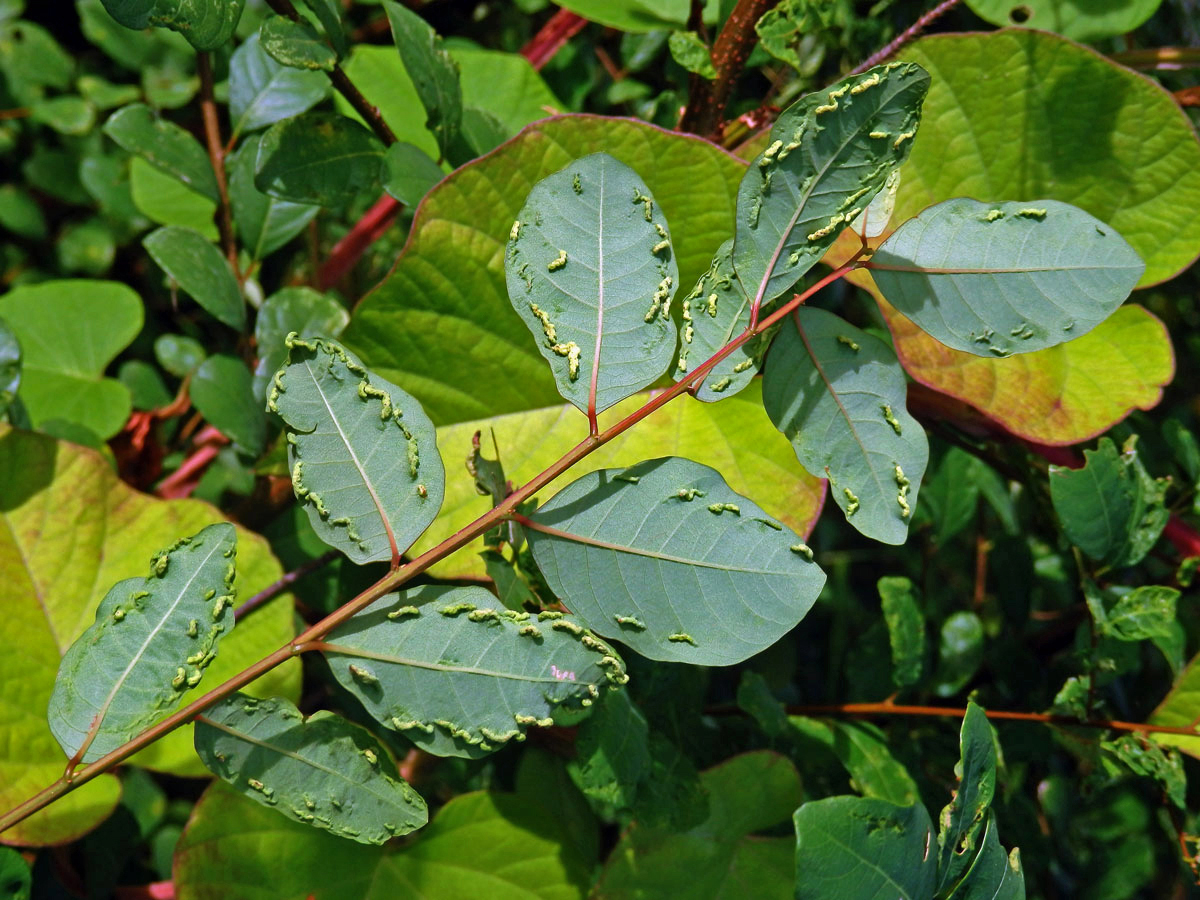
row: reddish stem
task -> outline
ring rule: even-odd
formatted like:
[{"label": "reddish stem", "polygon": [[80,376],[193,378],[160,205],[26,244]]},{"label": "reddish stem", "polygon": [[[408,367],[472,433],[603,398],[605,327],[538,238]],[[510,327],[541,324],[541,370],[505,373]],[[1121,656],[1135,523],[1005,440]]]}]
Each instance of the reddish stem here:
[{"label": "reddish stem", "polygon": [[189,496],[207,467],[216,457],[223,446],[229,443],[229,439],[210,425],[197,434],[196,443],[199,447],[169,476],[163,480],[155,491],[155,495],[169,499],[176,499]]},{"label": "reddish stem", "polygon": [[871,56],[849,74],[854,75],[860,74],[884,61],[894,54],[902,47],[917,37],[932,23],[959,4],[960,0],[944,0],[920,17],[914,24],[883,48]]},{"label": "reddish stem", "polygon": [[342,279],[357,263],[370,246],[389,229],[402,208],[401,203],[385,193],[358,221],[352,228],[333,248],[325,263],[321,266],[317,278],[317,289],[327,290]]},{"label": "reddish stem", "polygon": [[520,54],[529,61],[535,70],[541,70],[565,44],[589,23],[586,19],[565,9],[559,9],[521,49]]}]

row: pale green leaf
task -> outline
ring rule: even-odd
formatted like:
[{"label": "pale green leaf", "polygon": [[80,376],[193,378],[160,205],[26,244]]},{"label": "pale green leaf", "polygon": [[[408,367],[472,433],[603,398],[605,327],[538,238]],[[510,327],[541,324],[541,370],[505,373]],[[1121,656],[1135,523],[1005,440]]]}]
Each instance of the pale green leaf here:
[{"label": "pale green leaf", "polygon": [[732,491],[716,471],[684,458],[649,460],[623,470],[603,470],[580,477],[539,509],[526,533],[536,561],[552,590],[581,621],[599,634],[619,640],[645,657],[704,665],[731,665],[767,648],[797,624],[808,611],[824,583],[824,573],[810,560],[811,553],[794,532],[767,516],[757,505]]},{"label": "pale green leaf", "polygon": [[297,203],[264,194],[255,186],[255,168],[262,136],[254,135],[244,140],[229,162],[229,191],[234,223],[245,248],[253,260],[260,260],[281,247],[298,235],[320,211],[320,206],[312,203]]},{"label": "pale green leaf", "polygon": [[718,74],[712,60],[709,48],[695,31],[674,31],[670,34],[668,45],[671,56],[678,64],[688,71],[713,81]]},{"label": "pale green leaf", "polygon": [[1080,42],[1095,42],[1128,34],[1148,20],[1161,4],[1162,0],[1121,0],[1103,3],[1076,3],[1069,0],[969,0],[967,6],[982,19],[1000,27],[1018,25],[1025,28],[1051,31]]},{"label": "pale green leaf", "polygon": [[795,900],[846,900],[851,897],[896,900],[931,900],[938,871],[936,854],[930,851],[932,825],[927,812],[920,802],[905,808],[879,799],[839,796],[806,803],[795,812],[794,821],[797,836],[795,862]]},{"label": "pale green leaf", "polygon": [[387,149],[384,166],[383,186],[387,193],[405,205],[415,207],[430,189],[444,177],[444,173],[434,160],[413,144],[398,141]]},{"label": "pale green leaf", "polygon": [[207,766],[239,792],[289,818],[365,844],[380,844],[424,826],[429,818],[424,800],[400,777],[389,753],[368,731],[324,710],[306,718],[286,700],[259,700],[238,692],[207,709],[197,720],[194,746]]},{"label": "pale green leaf", "polygon": [[445,157],[457,139],[462,119],[462,95],[457,64],[442,47],[441,39],[418,14],[391,0],[384,0],[384,5],[395,44],[406,70],[427,113],[427,129],[433,133]]},{"label": "pale green leaf", "polygon": [[914,595],[914,586],[909,579],[897,576],[889,576],[878,579],[877,586],[891,646],[894,684],[902,688],[915,684],[920,679],[925,653],[925,627],[922,613]]},{"label": "pale green leaf", "polygon": [[103,374],[109,363],[136,337],[143,324],[142,300],[129,288],[115,282],[88,280],[60,280],[19,287],[0,297],[0,314],[18,340],[23,353],[20,398],[34,426],[52,419],[62,419],[88,428],[104,440],[119,432],[132,407],[128,388]]},{"label": "pale green leaf", "polygon": [[907,413],[905,375],[890,347],[880,339],[849,324],[832,313],[813,307],[802,307],[786,321],[773,344],[763,383],[763,404],[774,424],[791,440],[798,459],[811,474],[829,479],[831,494],[851,524],[863,534],[886,543],[903,544],[928,460],[928,441],[919,423]]},{"label": "pale green leaf", "polygon": [[520,53],[506,53],[465,46],[456,46],[449,53],[460,69],[464,109],[483,109],[501,123],[506,137],[510,137],[532,122],[553,114],[564,107],[537,70]]},{"label": "pale green leaf", "polygon": [[257,457],[262,452],[266,438],[266,419],[260,399],[255,395],[251,373],[243,361],[227,354],[215,354],[206,358],[194,372],[189,388],[191,400],[207,422],[232,440],[237,449],[248,456]]},{"label": "pale green leaf", "polygon": [[266,126],[285,118],[305,112],[329,93],[329,80],[324,74],[284,66],[269,56],[260,44],[260,38],[257,31],[237,48],[230,59],[229,86],[229,110],[234,136]]},{"label": "pale green leaf", "polygon": [[169,373],[181,378],[192,373],[206,357],[206,352],[202,344],[193,338],[182,335],[168,333],[159,335],[154,342],[155,357],[161,367]]},{"label": "pale green leaf", "polygon": [[254,373],[254,396],[265,403],[271,378],[286,363],[288,352],[286,341],[288,335],[294,332],[302,338],[315,337],[337,338],[349,320],[349,314],[344,305],[331,296],[306,287],[285,287],[265,299],[257,314],[255,332],[258,360]]},{"label": "pale green leaf", "polygon": [[1099,633],[1123,641],[1138,641],[1150,639],[1167,639],[1172,637],[1176,623],[1176,604],[1181,592],[1173,588],[1155,585],[1143,585],[1135,588],[1113,586],[1102,592],[1090,584],[1085,586],[1085,597]]},{"label": "pale green leaf", "polygon": [[877,250],[866,265],[883,295],[894,307],[943,344],[974,355],[999,357],[1045,349],[1087,333],[1122,305],[1146,268],[1137,254],[1116,231],[1077,207],[1051,200],[993,203],[960,198],[941,203],[902,224]]},{"label": "pale green leaf", "polygon": [[984,626],[979,616],[971,610],[959,610],[946,618],[942,625],[939,641],[939,658],[936,672],[934,692],[939,696],[946,697],[954,695],[973,678],[983,661],[984,649]]},{"label": "pale green leaf", "polygon": [[232,604],[235,568],[236,534],[231,524],[212,525],[158,553],[151,561],[149,576],[123,580],[112,587],[97,608],[94,623],[69,647],[62,660],[47,714],[52,732],[69,758],[82,752],[81,762],[91,762],[138,735],[172,709],[185,689],[196,687],[216,653],[222,633],[233,626]]},{"label": "pale green leaf", "polygon": [[104,132],[124,149],[147,160],[156,168],[168,174],[215,203],[219,200],[216,178],[207,154],[196,138],[179,126],[157,116],[148,106],[139,103],[121,108],[111,115],[104,125]]},{"label": "pale green leaf", "polygon": [[228,262],[215,245],[200,234],[188,228],[177,226],[164,226],[143,238],[143,246],[159,266],[179,287],[219,321],[239,331],[245,326],[246,313],[240,287]]},{"label": "pale green leaf", "polygon": [[676,344],[669,311],[679,275],[665,222],[637,173],[611,156],[599,152],[574,162],[535,185],[511,230],[505,260],[509,295],[514,308],[537,340],[539,351],[551,366],[560,394],[583,412],[600,412],[654,382],[669,366]]},{"label": "pale green leaf", "polygon": [[422,748],[438,755],[477,756],[494,751],[513,739],[522,740],[529,725],[549,725],[554,711],[590,706],[604,687],[614,688],[627,681],[622,664],[611,649],[573,621],[554,612],[534,617],[504,609],[490,592],[478,587],[426,587],[391,595],[372,609],[359,613],[328,635],[323,650],[335,678],[384,726],[400,732]]},{"label": "pale green leaf", "polygon": [[279,414],[288,426],[288,455],[293,485],[318,536],[357,563],[397,559],[433,521],[442,503],[445,476],[432,424],[414,398],[380,377],[370,374],[336,342],[313,338],[307,341],[292,335],[287,340],[288,364],[276,374],[267,409]]},{"label": "pale green leaf", "polygon": [[141,30],[149,26],[163,27],[180,32],[197,51],[215,50],[231,38],[241,15],[246,0],[104,0],[104,7],[116,21],[127,28]]},{"label": "pale green leaf", "polygon": [[264,135],[259,146],[256,164],[255,187],[270,196],[294,202],[330,206],[349,203],[363,191],[378,191],[384,150],[381,144],[365,127],[340,114],[313,111],[275,123]]},{"label": "pale green leaf", "polygon": [[739,186],[733,264],[752,305],[760,307],[790,289],[818,260],[883,187],[890,172],[906,160],[920,120],[921,105],[929,85],[929,76],[921,67],[910,63],[888,63],[808,95],[782,113],[771,130],[771,143],[755,160]]},{"label": "pale green leaf", "polygon": [[294,20],[282,15],[273,15],[264,20],[258,32],[262,49],[273,59],[285,67],[315,71],[332,71],[338,62],[338,55],[321,37],[313,27],[303,20]]},{"label": "pale green leaf", "polygon": [[209,240],[216,241],[219,235],[214,220],[217,204],[206,196],[196,192],[174,177],[156,168],[144,159],[136,156],[129,160],[128,186],[129,198],[135,214],[146,217],[137,223],[144,228],[147,220],[164,225],[177,225],[195,230]]},{"label": "pale green leaf", "polygon": [[94,107],[80,97],[72,95],[65,95],[37,101],[30,106],[30,116],[32,120],[46,125],[59,133],[70,135],[83,135],[90,131],[95,122],[96,112]]}]

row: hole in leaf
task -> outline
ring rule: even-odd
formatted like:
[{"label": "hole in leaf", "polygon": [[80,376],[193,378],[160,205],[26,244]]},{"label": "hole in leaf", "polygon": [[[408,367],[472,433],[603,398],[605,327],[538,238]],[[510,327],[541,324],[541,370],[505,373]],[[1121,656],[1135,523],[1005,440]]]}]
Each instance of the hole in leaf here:
[{"label": "hole in leaf", "polygon": [[1011,9],[1010,14],[1010,20],[1016,24],[1023,24],[1027,22],[1032,18],[1033,12],[1029,6],[1025,5],[1020,5]]}]

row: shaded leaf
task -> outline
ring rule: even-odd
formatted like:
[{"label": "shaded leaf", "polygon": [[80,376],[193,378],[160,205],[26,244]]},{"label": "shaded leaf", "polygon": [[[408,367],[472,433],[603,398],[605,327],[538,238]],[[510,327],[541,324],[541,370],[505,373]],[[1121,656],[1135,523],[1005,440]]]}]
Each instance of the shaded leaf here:
[{"label": "shaded leaf", "polygon": [[1084,450],[1085,466],[1079,470],[1055,465],[1050,467],[1050,491],[1055,510],[1067,538],[1089,556],[1107,565],[1118,566],[1133,565],[1142,560],[1156,542],[1170,516],[1162,503],[1166,484],[1147,475],[1132,441],[1119,453],[1112,439],[1102,438],[1094,450]]},{"label": "shaded leaf", "polygon": [[154,342],[154,353],[159,365],[168,372],[181,378],[192,373],[206,357],[206,352],[202,344],[193,338],[182,335],[168,333],[159,335]]},{"label": "shaded leaf", "polygon": [[887,344],[826,311],[803,306],[786,319],[773,345],[763,384],[763,404],[774,424],[789,438],[802,465],[813,475],[828,477],[833,498],[853,526],[867,536],[891,544],[904,543],[928,459],[928,441],[919,423],[907,413],[905,376]]},{"label": "shaded leaf", "polygon": [[400,732],[422,748],[437,755],[478,756],[492,752],[512,740],[522,740],[529,725],[550,725],[554,711],[590,706],[604,687],[613,688],[627,681],[622,664],[610,648],[561,614],[543,613],[536,618],[504,609],[490,592],[478,587],[426,587],[390,595],[391,602],[357,614],[329,635],[323,649],[335,678],[384,726]]},{"label": "shaded leaf", "polygon": [[306,6],[313,12],[339,56],[344,56],[347,51],[347,45],[345,32],[341,19],[341,12],[337,0],[304,0]]},{"label": "shaded leaf", "polygon": [[138,335],[143,323],[142,301],[131,289],[115,282],[88,280],[57,280],[19,287],[0,297],[0,313],[22,350],[20,398],[35,428],[55,418],[86,427],[104,440],[119,432],[131,409],[129,390],[119,382],[102,375],[107,366]]},{"label": "shaded leaf", "polygon": [[915,783],[903,765],[893,757],[881,732],[869,724],[791,716],[787,721],[794,730],[808,739],[820,743],[833,753],[851,778],[851,786],[865,796],[873,797],[903,806],[919,802],[919,794]]},{"label": "shaded leaf", "polygon": [[805,803],[795,812],[794,821],[797,836],[795,858],[796,900],[843,900],[848,897],[876,897],[903,900],[927,900],[932,897],[937,875],[937,858],[930,850],[933,829],[926,809],[919,803],[904,808],[875,798],[833,797]]},{"label": "shaded leaf", "polygon": [[156,367],[142,360],[133,359],[123,362],[119,369],[117,378],[129,389],[134,408],[140,410],[151,410],[165,406],[171,402],[172,397]]},{"label": "shaded leaf", "polygon": [[995,735],[983,709],[972,701],[968,702],[960,733],[960,761],[955,770],[960,782],[952,800],[942,811],[938,839],[938,891],[954,891],[965,878],[981,849],[991,803],[995,794],[997,751]]},{"label": "shaded leaf", "polygon": [[444,177],[444,173],[434,160],[414,145],[402,141],[387,148],[384,166],[383,185],[388,194],[406,205],[416,206],[429,190]]},{"label": "shaded leaf", "polygon": [[80,754],[81,762],[93,762],[163,718],[186,689],[195,687],[217,652],[221,634],[233,625],[232,609],[236,534],[232,525],[216,524],[159,552],[151,561],[150,574],[144,578],[125,579],[112,587],[97,607],[95,622],[72,644],[63,657],[47,713],[51,730],[68,758]]},{"label": "shaded leaf", "polygon": [[195,371],[189,387],[191,399],[197,409],[209,423],[231,439],[238,450],[249,456],[256,457],[262,452],[266,438],[266,420],[261,403],[255,394],[251,375],[245,363],[236,357],[224,354],[215,354],[206,358]]},{"label": "shaded leaf", "polygon": [[295,21],[283,15],[273,15],[264,20],[259,31],[262,49],[275,61],[285,66],[298,69],[332,71],[338,60],[337,54],[305,20]]},{"label": "shaded leaf", "polygon": [[199,233],[187,228],[176,226],[168,226],[158,229],[143,239],[143,246],[155,261],[173,281],[207,311],[220,321],[239,331],[244,327],[246,315],[241,290],[228,262],[217,248]]},{"label": "shaded leaf", "polygon": [[889,303],[942,344],[977,355],[1001,357],[1044,349],[1085,334],[1110,315],[1127,297],[1146,268],[1134,250],[1116,231],[1080,209],[1054,200],[992,203],[960,198],[939,203],[900,225],[864,265]]},{"label": "shaded leaf", "polygon": [[890,172],[907,158],[920,118],[921,105],[929,85],[929,74],[912,63],[888,63],[808,95],[782,113],[771,130],[772,143],[758,156],[741,182],[738,194],[733,265],[753,305],[760,306],[789,290],[818,260],[884,185]]},{"label": "shaded leaf", "polygon": [[104,0],[105,8],[118,23],[134,30],[141,30],[149,26],[168,28],[181,34],[197,51],[214,50],[223,45],[232,37],[241,15],[246,0]]},{"label": "shaded leaf", "polygon": [[388,560],[394,562],[433,521],[442,501],[445,477],[432,424],[412,397],[380,377],[371,374],[337,343],[317,338],[306,340],[292,335],[287,338],[288,362],[276,375],[266,406],[280,415],[288,426],[288,457],[293,485],[318,536],[357,563]]},{"label": "shaded leaf", "polygon": [[576,756],[567,763],[567,770],[573,782],[587,798],[598,816],[607,822],[626,817],[633,811],[641,782],[650,774],[651,762],[648,725],[644,716],[631,700],[627,691],[607,692],[600,700],[591,714],[579,727],[575,744]]},{"label": "shaded leaf", "polygon": [[229,110],[234,136],[263,127],[285,118],[305,112],[328,94],[329,82],[324,74],[284,66],[271,57],[260,44],[260,37],[256,31],[233,52],[229,65]]},{"label": "shaded leaf", "polygon": [[935,683],[934,690],[938,696],[946,697],[954,695],[973,678],[983,660],[984,627],[978,615],[971,611],[961,610],[948,616],[942,624],[939,642],[939,659],[934,678]]},{"label": "shaded leaf", "polygon": [[442,47],[441,39],[427,23],[416,13],[391,0],[384,0],[384,6],[396,47],[428,117],[426,124],[429,131],[433,133],[444,157],[448,154],[457,137],[462,117],[462,96],[457,65]]},{"label": "shaded leaf", "polygon": [[15,399],[20,385],[22,356],[19,342],[16,335],[3,319],[0,319],[0,417],[4,416]]},{"label": "shaded leaf", "polygon": [[378,190],[383,147],[370,131],[356,122],[336,113],[311,112],[277,122],[262,136],[256,163],[255,187],[267,195],[292,202],[331,206],[348,203],[364,191]]},{"label": "shaded leaf", "polygon": [[238,692],[209,708],[198,719],[195,731],[195,749],[210,769],[245,796],[289,818],[365,844],[379,844],[425,825],[428,817],[425,801],[400,777],[388,752],[368,731],[324,710],[305,718],[293,705],[283,700],[259,700]]},{"label": "shaded leaf", "polygon": [[891,646],[894,683],[901,688],[913,685],[920,679],[925,653],[925,628],[923,615],[915,597],[913,583],[905,577],[889,576],[878,579],[877,586]]},{"label": "shaded leaf", "polygon": [[1186,809],[1186,797],[1187,781],[1182,759],[1176,750],[1162,747],[1155,737],[1126,733],[1111,741],[1101,741],[1100,747],[1106,754],[1101,758],[1105,768],[1110,774],[1119,776],[1129,772],[1154,779],[1162,788],[1173,804],[1181,810]]},{"label": "shaded leaf", "polygon": [[604,470],[582,476],[543,505],[532,518],[539,530],[525,529],[534,557],[548,584],[578,618],[600,635],[618,639],[646,657],[705,665],[731,665],[772,645],[807,613],[824,583],[824,574],[809,558],[812,554],[792,531],[766,515],[757,505],[730,490],[717,471],[683,458],[647,460],[624,470]]},{"label": "shaded leaf", "polygon": [[957,889],[948,896],[948,900],[1025,900],[1024,878],[1019,851],[1015,847],[1011,854],[1006,854],[999,842],[998,830],[994,813],[989,813],[980,851]]},{"label": "shaded leaf", "polygon": [[254,372],[253,391],[260,404],[265,402],[272,376],[287,362],[288,351],[286,339],[293,331],[302,338],[317,337],[337,338],[349,320],[349,314],[344,305],[331,296],[306,287],[285,287],[266,298],[258,312],[255,325],[255,339],[259,358]]},{"label": "shaded leaf", "polygon": [[6,900],[28,900],[31,896],[31,869],[19,852],[10,847],[0,847],[0,895]]},{"label": "shaded leaf", "polygon": [[1176,603],[1181,593],[1177,590],[1166,586],[1145,585],[1134,588],[1114,586],[1102,592],[1093,585],[1085,585],[1086,600],[1100,634],[1124,641],[1137,641],[1151,639],[1167,639],[1173,636],[1176,619]]},{"label": "shaded leaf", "polygon": [[296,203],[263,194],[255,185],[255,168],[262,136],[254,135],[246,138],[229,162],[229,192],[234,222],[245,249],[255,261],[261,259],[283,246],[302,231],[307,224],[320,212],[320,205],[305,203]]},{"label": "shaded leaf", "polygon": [[104,125],[103,132],[124,149],[147,160],[156,168],[173,177],[215,203],[219,200],[216,178],[207,154],[198,141],[188,132],[179,126],[160,118],[147,105],[138,103],[121,108],[111,115]]},{"label": "shaded leaf", "polygon": [[665,224],[636,172],[607,154],[597,153],[574,162],[535,185],[511,230],[505,260],[509,296],[513,306],[537,340],[540,353],[551,365],[560,394],[583,412],[600,412],[652,383],[667,369],[676,346],[669,311],[679,273]]}]

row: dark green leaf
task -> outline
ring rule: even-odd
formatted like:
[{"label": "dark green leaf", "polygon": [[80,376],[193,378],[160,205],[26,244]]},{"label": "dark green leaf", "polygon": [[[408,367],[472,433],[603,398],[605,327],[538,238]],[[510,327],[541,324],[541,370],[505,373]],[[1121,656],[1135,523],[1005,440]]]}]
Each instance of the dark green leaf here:
[{"label": "dark green leaf", "polygon": [[1100,634],[1124,641],[1135,641],[1171,637],[1176,619],[1176,603],[1180,595],[1179,590],[1163,586],[1145,585],[1134,588],[1115,586],[1103,592],[1089,584],[1085,591],[1087,602]]},{"label": "dark green leaf", "polygon": [[613,821],[628,816],[634,808],[640,783],[647,779],[651,765],[648,725],[643,714],[632,702],[626,690],[605,693],[591,714],[579,727],[575,747],[575,756],[567,765],[567,770],[576,785],[588,799],[596,813],[602,820]]},{"label": "dark green leaf", "polygon": [[142,360],[133,359],[124,362],[118,372],[118,378],[130,391],[134,408],[140,410],[150,410],[167,405],[173,399],[157,369],[151,364]]},{"label": "dark green leaf", "polygon": [[0,417],[4,416],[15,399],[20,385],[22,357],[20,344],[16,335],[4,320],[0,318]]},{"label": "dark green leaf", "polygon": [[154,346],[155,357],[164,370],[180,378],[192,373],[206,357],[206,352],[202,344],[193,338],[176,334],[162,334],[155,339]]},{"label": "dark green leaf", "polygon": [[148,106],[139,103],[124,107],[111,115],[103,127],[104,132],[124,149],[147,160],[156,168],[174,177],[193,190],[214,202],[218,202],[219,196],[215,175],[206,152],[196,139],[181,127],[158,117]]},{"label": "dark green leaf", "polygon": [[674,60],[686,70],[710,80],[716,79],[717,73],[708,47],[695,31],[675,31],[670,34],[668,44],[670,53]]},{"label": "dark green leaf", "polygon": [[767,735],[774,738],[782,735],[790,728],[785,707],[773,694],[765,678],[757,672],[745,669],[742,673],[737,692],[737,706],[753,717]]},{"label": "dark green leaf", "polygon": [[599,634],[619,640],[646,657],[705,665],[731,665],[767,648],[798,623],[808,611],[825,581],[824,573],[810,560],[811,552],[792,531],[764,513],[757,505],[732,491],[716,471],[684,458],[652,459],[623,470],[604,469],[579,478],[548,501],[533,516],[539,530],[525,529],[535,558],[550,587],[583,622]]},{"label": "dark green leaf", "polygon": [[1130,442],[1120,454],[1110,438],[1101,438],[1096,450],[1084,450],[1085,464],[1081,469],[1050,466],[1050,491],[1055,511],[1068,539],[1090,557],[1111,566],[1130,566],[1142,560],[1158,539],[1170,515],[1163,505],[1164,483],[1149,477],[1140,461],[1134,444]]},{"label": "dark green leaf", "polygon": [[4,900],[30,900],[31,892],[31,875],[30,868],[20,854],[14,849],[10,847],[0,847],[0,897]]},{"label": "dark green leaf", "polygon": [[408,206],[415,206],[429,190],[443,178],[444,174],[435,161],[413,144],[399,142],[387,148],[384,172],[384,189],[393,197]]},{"label": "dark green leaf", "polygon": [[197,685],[216,652],[222,633],[233,628],[232,611],[236,533],[230,524],[215,524],[155,555],[149,577],[119,581],[98,605],[95,621],[67,651],[61,663],[48,711],[51,730],[68,757],[81,753],[82,762],[92,762],[137,735],[177,704],[184,691]]},{"label": "dark green leaf", "polygon": [[1178,750],[1162,746],[1147,736],[1127,733],[1111,741],[1101,741],[1101,747],[1107,756],[1101,757],[1108,772],[1116,775],[1123,774],[1127,771],[1157,780],[1173,804],[1181,810],[1186,810],[1186,774]]},{"label": "dark green leaf", "polygon": [[275,123],[263,136],[257,156],[255,186],[270,196],[295,202],[331,206],[350,202],[362,192],[378,190],[384,148],[365,127],[346,117],[334,113],[317,112],[304,114]]},{"label": "dark green leaf", "polygon": [[149,26],[165,27],[181,33],[197,51],[214,50],[226,43],[234,34],[246,0],[104,0],[104,7],[116,21],[127,28],[141,30]]},{"label": "dark green leaf", "polygon": [[458,67],[442,47],[440,38],[428,24],[416,13],[391,0],[383,1],[397,49],[428,116],[427,127],[435,136],[445,157],[457,138],[462,116],[462,97]]},{"label": "dark green leaf", "polygon": [[795,900],[847,900],[853,898],[886,898],[890,900],[930,900],[937,875],[937,858],[931,851],[932,827],[927,811],[920,803],[905,808],[875,798],[833,797],[803,804],[795,813],[794,822],[797,835],[795,865]]},{"label": "dark green leaf", "polygon": [[813,307],[802,307],[786,319],[772,347],[763,382],[763,405],[774,424],[789,438],[802,465],[814,476],[828,478],[832,497],[854,527],[867,536],[886,543],[901,544],[907,539],[908,528],[928,459],[928,442],[921,426],[906,410],[907,387],[904,373],[890,347],[880,339],[851,325],[832,313]]},{"label": "dark green leaf", "polygon": [[741,182],[738,197],[733,263],[746,294],[760,307],[792,287],[884,186],[889,173],[907,158],[920,118],[920,108],[929,85],[929,75],[916,64],[892,62],[810,94],[784,112],[772,128],[770,145],[758,156]]},{"label": "dark green leaf", "polygon": [[286,287],[266,298],[258,312],[255,328],[255,337],[258,353],[258,361],[254,374],[254,395],[260,402],[265,402],[271,377],[286,363],[288,352],[286,341],[288,335],[294,332],[302,338],[315,337],[337,338],[349,322],[349,313],[345,306],[332,297],[307,287]]},{"label": "dark green leaf", "polygon": [[251,374],[245,363],[235,357],[217,353],[205,359],[196,370],[190,385],[190,396],[197,409],[209,423],[231,439],[239,451],[255,458],[262,452],[266,437],[266,420],[261,403],[254,393]]},{"label": "dark green leaf", "polygon": [[[305,112],[326,96],[329,90],[329,82],[325,74],[286,67],[268,56],[260,44],[259,34],[255,33],[235,50],[230,61],[229,86],[229,110],[234,136],[263,127],[285,118]],[[251,154],[251,174],[255,154]]]},{"label": "dark green leaf", "polygon": [[262,700],[238,693],[207,709],[196,721],[195,748],[207,767],[246,796],[287,817],[365,844],[381,844],[395,836],[406,834],[426,824],[428,815],[425,802],[399,775],[394,763],[382,744],[366,730],[324,710],[306,718],[287,700]]},{"label": "dark green leaf", "polygon": [[1011,854],[1006,854],[999,842],[998,831],[994,813],[989,813],[986,829],[982,841],[982,847],[971,867],[956,890],[948,896],[947,900],[1025,900],[1024,876],[1022,871],[1019,850],[1014,848]]},{"label": "dark green leaf", "polygon": [[308,341],[292,336],[287,339],[288,363],[276,375],[267,406],[288,424],[288,455],[295,492],[302,501],[315,531],[326,542],[359,563],[397,559],[435,519],[443,498],[445,476],[433,426],[415,399],[385,380],[369,373],[344,348],[332,341],[313,338]]},{"label": "dark green leaf", "polygon": [[330,41],[340,57],[347,54],[347,41],[341,18],[341,12],[338,0],[304,0],[305,4],[314,14],[324,29],[326,36]]},{"label": "dark green leaf", "polygon": [[995,735],[983,709],[969,700],[960,735],[961,759],[956,771],[959,776],[958,787],[950,804],[942,810],[938,840],[938,891],[954,891],[965,878],[983,845],[984,830],[988,820],[988,813],[995,793],[997,754]]},{"label": "dark green leaf", "polygon": [[0,185],[0,226],[22,237],[37,240],[44,238],[47,232],[47,225],[45,217],[38,202],[26,191],[12,184]]},{"label": "dark green leaf", "polygon": [[946,697],[954,695],[973,678],[983,660],[984,628],[979,616],[973,612],[962,610],[951,614],[943,623],[940,635],[939,656],[934,689],[938,696]]},{"label": "dark green leaf", "polygon": [[883,296],[897,309],[942,344],[976,355],[1001,357],[1044,349],[1086,334],[1119,307],[1140,279],[1146,265],[1116,230],[1074,206],[1053,200],[988,203],[959,197],[936,205],[904,223],[884,242],[866,264]]},{"label": "dark green leaf", "polygon": [[320,211],[319,205],[281,200],[263,193],[255,186],[255,168],[262,136],[254,135],[245,139],[230,161],[229,186],[230,200],[235,224],[246,250],[255,261],[261,259],[283,246],[298,234]]},{"label": "dark green leaf", "polygon": [[509,298],[538,343],[540,353],[551,365],[560,394],[581,410],[600,412],[654,382],[669,366],[676,344],[669,310],[679,274],[666,225],[638,173],[609,155],[599,153],[581,158],[535,185],[511,230],[505,260]]},{"label": "dark green leaf", "polygon": [[439,755],[478,756],[498,749],[511,740],[522,740],[529,725],[550,725],[555,710],[590,706],[604,687],[614,688],[628,680],[621,662],[609,647],[562,614],[544,613],[536,618],[504,609],[490,592],[478,587],[444,587],[426,586],[392,595],[372,609],[359,613],[330,634],[323,649],[335,678],[384,726],[400,732],[425,750]]},{"label": "dark green leaf", "polygon": [[218,320],[240,332],[245,325],[246,313],[241,290],[228,262],[217,248],[200,234],[188,228],[177,226],[167,226],[150,233],[143,241],[143,246],[155,261],[178,286]]},{"label": "dark green leaf", "polygon": [[262,49],[275,61],[287,67],[306,70],[332,71],[338,60],[337,54],[305,20],[294,21],[286,16],[275,15],[269,17],[263,22],[259,32]]},{"label": "dark green leaf", "polygon": [[851,786],[865,796],[873,797],[906,807],[919,801],[919,794],[915,783],[904,766],[893,757],[881,732],[869,724],[793,716],[787,719],[791,727],[804,737],[822,744],[837,757],[851,779]]},{"label": "dark green leaf", "polygon": [[909,687],[920,679],[925,652],[925,629],[923,615],[915,597],[913,584],[908,578],[889,576],[878,579],[877,586],[891,646],[893,669],[893,681],[899,687]]},{"label": "dark green leaf", "polygon": [[0,24],[0,72],[4,77],[7,91],[23,104],[32,104],[42,97],[46,87],[64,90],[68,88],[74,73],[74,60],[47,30],[36,24],[25,20]]}]

